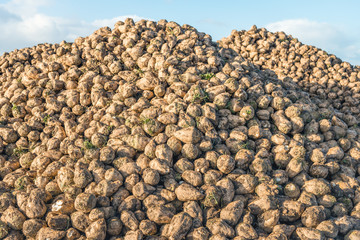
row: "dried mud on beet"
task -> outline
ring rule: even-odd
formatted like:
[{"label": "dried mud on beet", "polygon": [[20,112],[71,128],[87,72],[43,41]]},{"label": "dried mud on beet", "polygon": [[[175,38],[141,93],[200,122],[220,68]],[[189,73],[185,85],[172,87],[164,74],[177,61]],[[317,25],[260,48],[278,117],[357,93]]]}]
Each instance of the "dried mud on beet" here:
[{"label": "dried mud on beet", "polygon": [[312,240],[338,239],[353,240],[360,239],[360,121],[360,69],[349,64],[315,47],[304,45],[290,36],[253,27],[248,31],[233,31],[230,36],[214,43],[209,35],[199,32],[193,27],[163,20],[156,22],[127,20],[117,23],[113,29],[105,27],[84,38],[77,38],[74,43],[44,44],[7,53],[0,57],[0,239],[94,239],[128,240],[135,239],[244,240],[259,239],[264,240],[289,239]]}]

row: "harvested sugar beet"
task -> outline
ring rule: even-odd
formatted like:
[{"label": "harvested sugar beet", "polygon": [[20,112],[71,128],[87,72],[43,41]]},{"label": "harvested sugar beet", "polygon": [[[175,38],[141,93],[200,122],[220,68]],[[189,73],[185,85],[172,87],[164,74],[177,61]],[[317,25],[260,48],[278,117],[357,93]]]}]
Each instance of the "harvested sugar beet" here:
[{"label": "harvested sugar beet", "polygon": [[264,240],[287,239],[360,239],[360,130],[359,126],[360,69],[315,47],[302,44],[296,39],[281,32],[275,33],[253,27],[248,31],[233,31],[230,36],[215,43],[210,36],[190,26],[164,21],[127,20],[116,23],[115,28],[103,27],[87,37],[79,37],[73,43],[43,44],[6,53],[0,58],[0,238],[5,239],[193,239],[260,239]]}]

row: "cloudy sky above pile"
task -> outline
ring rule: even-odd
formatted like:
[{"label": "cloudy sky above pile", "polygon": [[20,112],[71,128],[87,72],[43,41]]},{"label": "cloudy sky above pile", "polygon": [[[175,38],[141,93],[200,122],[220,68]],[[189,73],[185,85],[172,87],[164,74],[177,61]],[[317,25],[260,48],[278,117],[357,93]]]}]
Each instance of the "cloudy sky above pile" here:
[{"label": "cloudy sky above pile", "polygon": [[200,31],[210,34],[214,40],[218,40],[229,35],[232,29],[247,30],[254,24],[272,31],[283,31],[297,38],[304,43],[316,46],[338,56],[343,60],[355,65],[360,65],[360,24],[358,11],[360,7],[360,1],[354,0],[335,1],[329,0],[316,0],[288,1],[278,0],[272,1],[264,0],[252,1],[208,0],[204,1],[182,0],[106,0],[102,1],[94,0],[0,0],[0,54],[21,48],[28,47],[45,42],[55,43],[63,40],[72,41],[79,36],[87,36],[100,27],[105,26],[113,27],[115,22],[131,16],[134,20],[149,19],[156,21],[164,19],[194,26]]}]

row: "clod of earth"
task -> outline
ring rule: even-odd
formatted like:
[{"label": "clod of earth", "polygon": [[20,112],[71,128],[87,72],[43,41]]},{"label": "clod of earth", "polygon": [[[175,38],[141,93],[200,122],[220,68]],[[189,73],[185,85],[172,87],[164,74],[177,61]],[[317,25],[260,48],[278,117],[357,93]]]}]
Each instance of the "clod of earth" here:
[{"label": "clod of earth", "polygon": [[254,26],[248,31],[232,31],[231,35],[215,43],[209,35],[198,31],[193,27],[163,20],[157,22],[141,20],[135,23],[131,18],[116,23],[113,29],[103,27],[86,37],[79,37],[73,43],[43,44],[3,54],[0,59],[0,238],[5,239],[203,239],[259,239],[263,240],[310,239],[360,239],[360,107],[360,69],[316,47],[305,45],[282,32],[272,33]]}]

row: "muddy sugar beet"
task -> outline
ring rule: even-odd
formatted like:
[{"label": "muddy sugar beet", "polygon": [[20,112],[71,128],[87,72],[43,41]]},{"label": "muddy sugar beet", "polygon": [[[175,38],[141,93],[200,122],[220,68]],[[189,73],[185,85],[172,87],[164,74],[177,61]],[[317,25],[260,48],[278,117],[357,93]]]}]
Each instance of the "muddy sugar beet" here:
[{"label": "muddy sugar beet", "polygon": [[212,239],[260,240],[291,239],[310,240],[342,239],[351,240],[360,239],[360,130],[359,126],[360,69],[315,47],[305,45],[290,36],[253,27],[248,31],[235,31],[215,44],[209,35],[199,32],[193,27],[163,20],[157,22],[141,20],[135,23],[131,18],[115,24],[114,28],[103,27],[87,37],[77,38],[74,43],[44,44],[7,53],[0,57],[0,239],[13,239],[95,239],[127,240],[138,239],[178,239],[201,240]]}]

